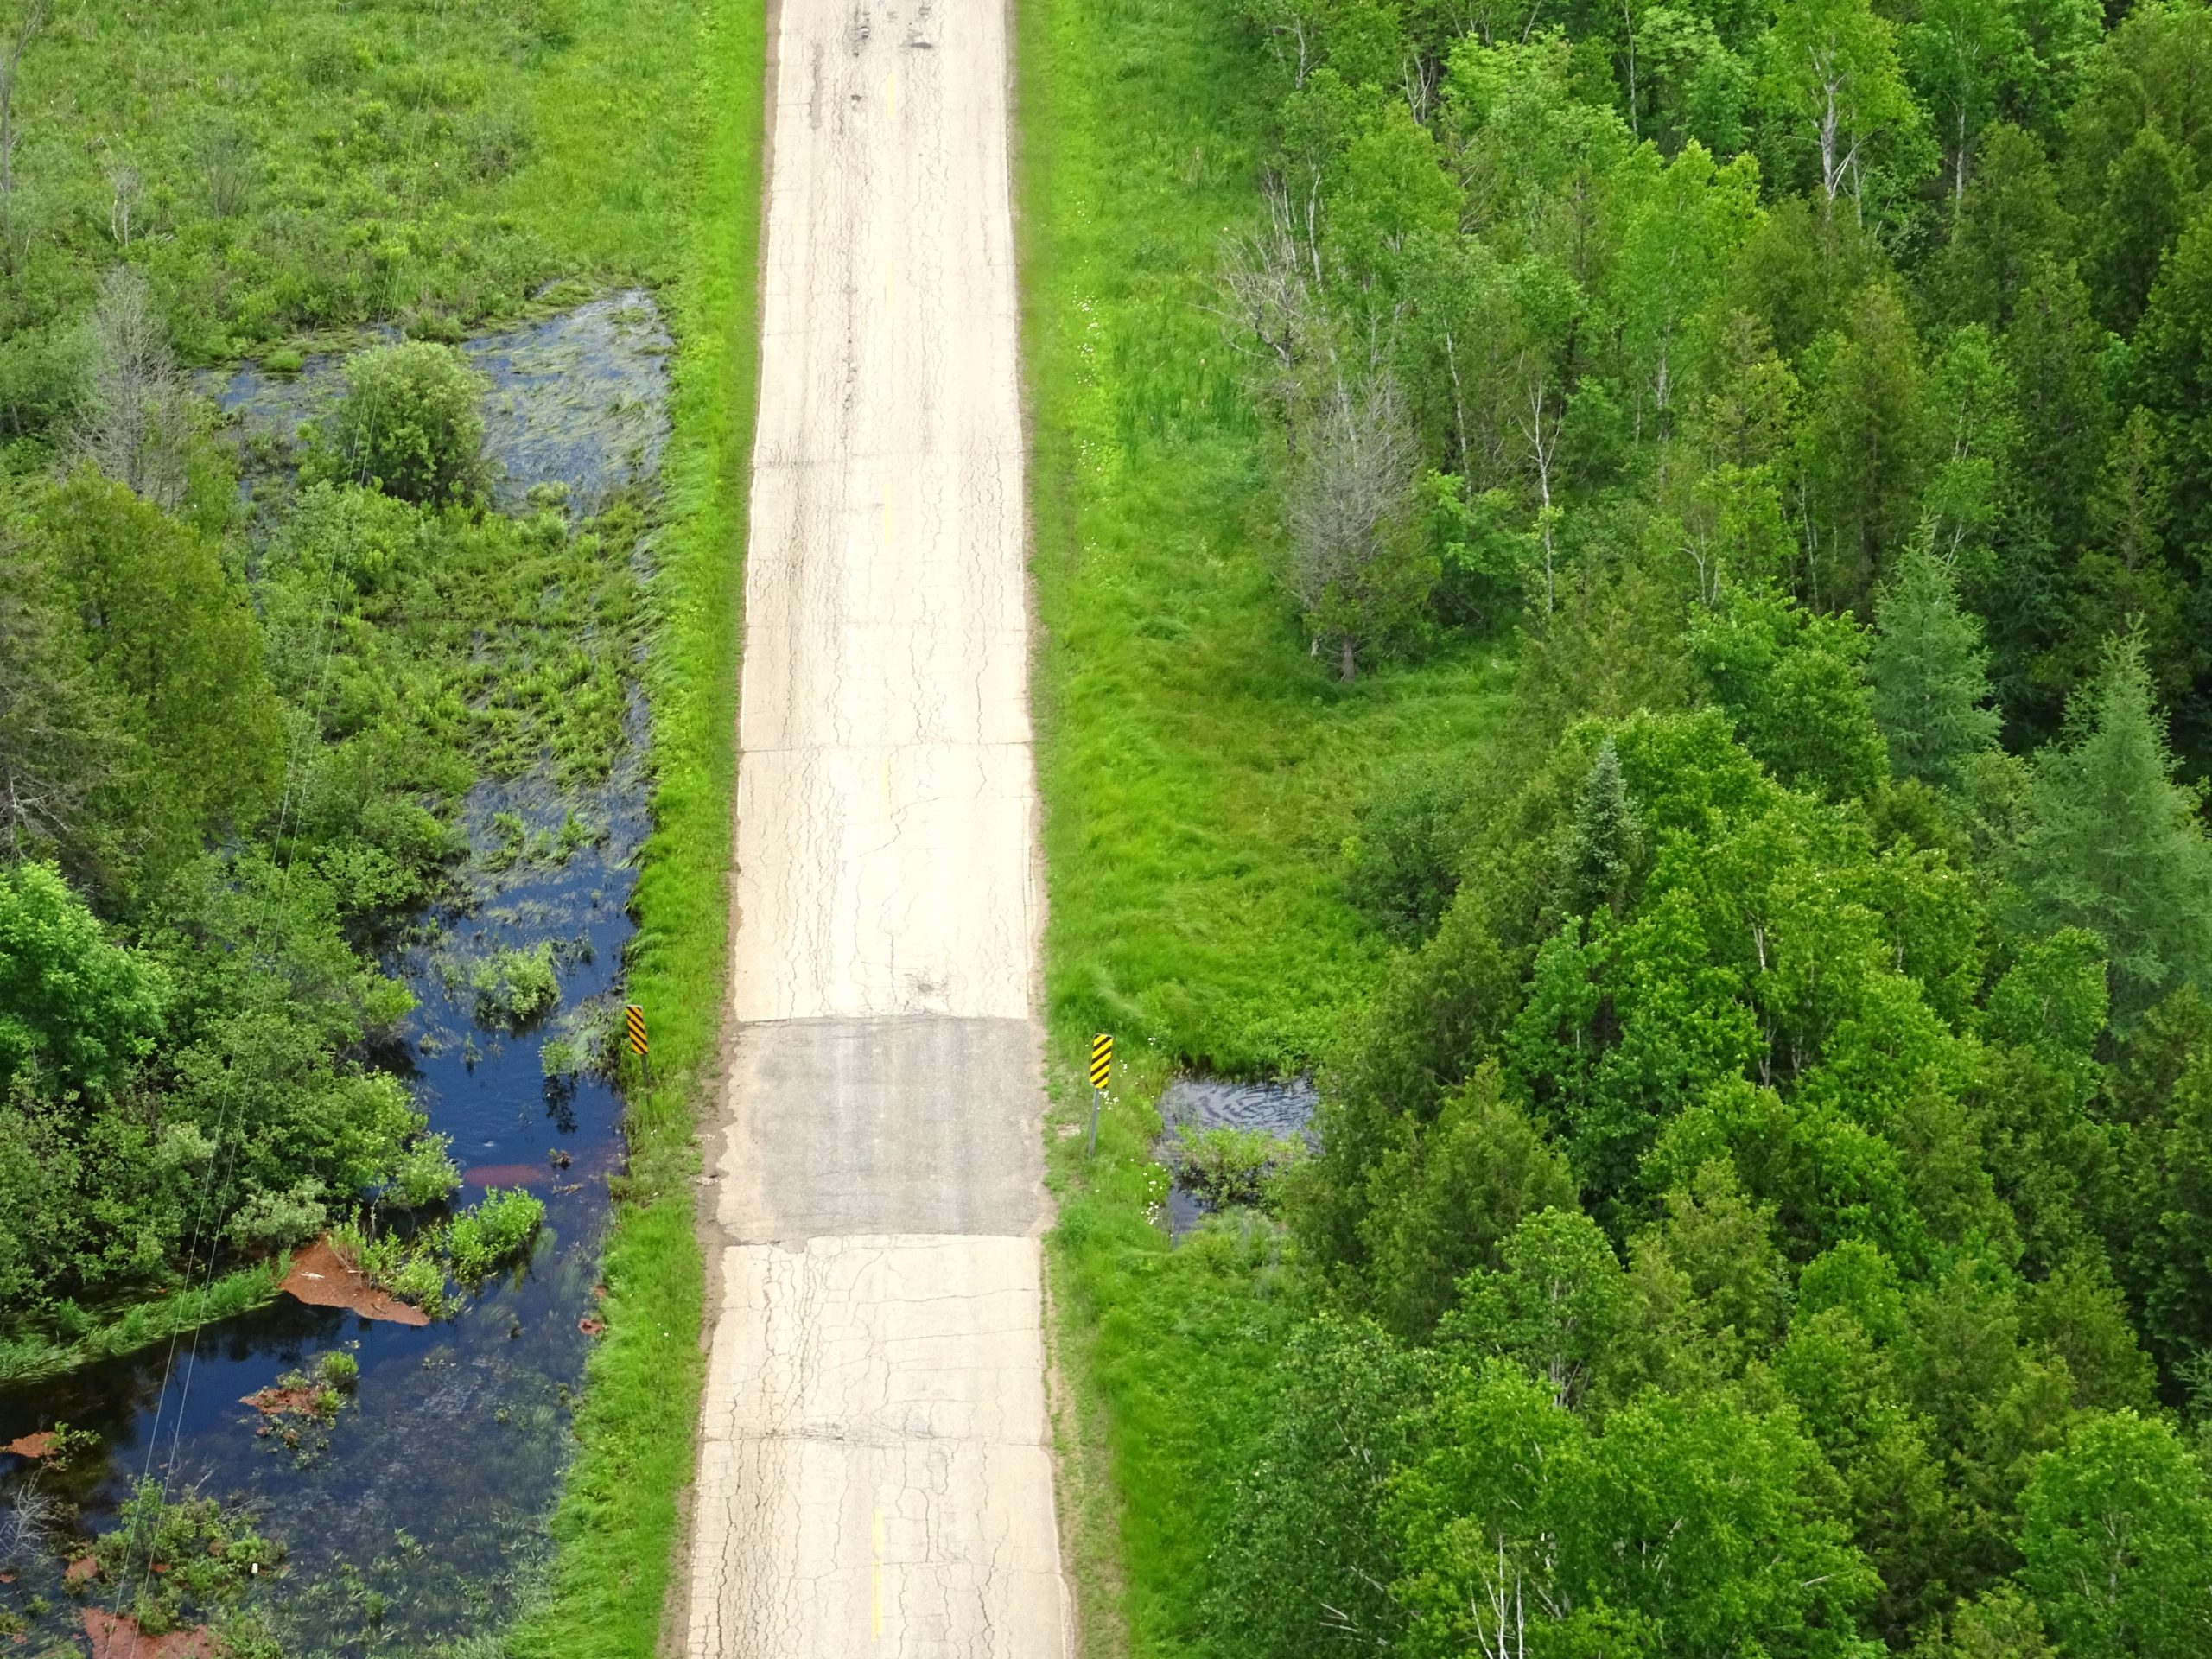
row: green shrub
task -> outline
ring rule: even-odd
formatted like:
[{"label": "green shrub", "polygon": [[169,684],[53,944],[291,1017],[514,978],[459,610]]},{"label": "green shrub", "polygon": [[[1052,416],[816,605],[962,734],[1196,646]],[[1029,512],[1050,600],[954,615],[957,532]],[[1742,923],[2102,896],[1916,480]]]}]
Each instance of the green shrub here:
[{"label": "green shrub", "polygon": [[505,1191],[490,1190],[478,1205],[454,1218],[449,1230],[449,1246],[454,1274],[466,1282],[479,1280],[525,1247],[543,1222],[543,1202],[524,1190]]},{"label": "green shrub", "polygon": [[119,1082],[131,1065],[151,1052],[170,988],[159,966],[137,951],[111,944],[92,912],[52,868],[31,863],[0,872],[0,1090],[24,1071],[44,1073],[60,1084],[103,1090]]},{"label": "green shrub", "polygon": [[[383,1286],[395,1296],[416,1305],[432,1318],[438,1318],[447,1310],[447,1277],[442,1265],[430,1249],[407,1255]],[[422,1242],[434,1243],[435,1238]]]},{"label": "green shrub", "polygon": [[334,1351],[322,1355],[316,1363],[315,1372],[319,1381],[327,1389],[350,1389],[357,1385],[359,1374],[359,1362],[351,1353]]},{"label": "green shrub", "polygon": [[383,1202],[410,1209],[423,1207],[449,1197],[461,1185],[461,1177],[449,1155],[450,1137],[427,1134],[408,1149],[395,1166]]},{"label": "green shrub", "polygon": [[458,351],[434,341],[413,340],[368,349],[349,359],[344,367],[347,392],[319,438],[319,453],[311,470],[324,479],[359,480],[404,500],[435,505],[474,500],[482,494],[486,481],[480,402],[484,384]]},{"label": "green shrub", "polygon": [[1402,766],[1386,779],[1363,812],[1358,832],[1344,844],[1346,896],[1370,923],[1397,944],[1414,944],[1431,934],[1459,884],[1459,861],[1467,838],[1466,820],[1471,792],[1469,780],[1460,772],[1431,761]]},{"label": "green shrub", "polygon": [[475,1018],[485,1026],[512,1031],[521,1028],[559,1003],[559,989],[550,943],[543,942],[531,950],[499,950],[475,968],[469,982],[475,995]]},{"label": "green shrub", "polygon": [[226,1231],[235,1244],[247,1251],[265,1252],[297,1243],[321,1232],[327,1220],[327,1211],[321,1200],[322,1183],[312,1178],[283,1192],[257,1191],[249,1195],[232,1214]]},{"label": "green shrub", "polygon": [[1215,1207],[1267,1206],[1275,1179],[1302,1160],[1306,1154],[1305,1142],[1296,1138],[1280,1139],[1261,1131],[1217,1128],[1197,1131],[1186,1126],[1179,1128],[1176,1162],[1183,1185]]}]

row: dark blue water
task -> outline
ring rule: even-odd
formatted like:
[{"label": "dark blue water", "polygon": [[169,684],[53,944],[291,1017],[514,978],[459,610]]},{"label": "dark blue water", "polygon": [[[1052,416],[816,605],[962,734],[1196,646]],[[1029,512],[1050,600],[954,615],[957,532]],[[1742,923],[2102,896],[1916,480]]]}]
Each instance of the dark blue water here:
[{"label": "dark blue water", "polygon": [[[399,1040],[376,1058],[404,1076],[468,1180],[453,1202],[474,1203],[488,1185],[526,1186],[547,1203],[546,1222],[527,1262],[467,1297],[453,1316],[417,1329],[302,1306],[288,1299],[154,1349],[0,1393],[0,1443],[61,1421],[99,1435],[100,1448],[58,1472],[0,1452],[0,1653],[79,1644],[84,1607],[129,1608],[112,1589],[79,1599],[63,1592],[63,1567],[143,1478],[243,1507],[289,1557],[253,1593],[289,1653],[361,1656],[409,1652],[496,1630],[511,1618],[550,1551],[545,1530],[571,1447],[570,1402],[582,1380],[609,1200],[607,1178],[621,1169],[620,1099],[602,1076],[544,1077],[546,1043],[587,1043],[620,1007],[619,975],[645,817],[643,708],[632,707],[629,748],[603,789],[560,793],[541,779],[479,786],[463,809],[473,851],[462,903],[413,918],[385,962],[419,999]],[[487,378],[486,444],[510,506],[538,483],[566,485],[572,510],[589,510],[626,483],[652,475],[665,438],[666,336],[644,296],[618,295],[463,346]],[[553,944],[562,998],[557,1009],[519,1033],[478,1024],[469,969],[495,949]],[[338,389],[334,355],[289,378],[241,369],[209,387],[246,434],[289,438]],[[359,1381],[334,1422],[276,1425],[241,1401],[285,1373],[337,1349],[359,1360]],[[569,811],[602,835],[556,864],[543,857],[501,868],[494,814],[512,813],[550,839]],[[15,1522],[28,1488],[49,1512],[27,1541]]]},{"label": "dark blue water", "polygon": [[[565,486],[574,511],[588,514],[626,485],[653,476],[667,438],[666,364],[673,345],[649,296],[626,290],[538,321],[468,340],[459,347],[488,383],[483,404],[486,452],[494,462],[493,499],[505,511],[519,509],[535,486]],[[251,364],[205,378],[200,389],[241,428],[283,446],[296,442],[304,423],[326,415],[343,393],[342,352],[309,355],[296,374],[271,374]],[[257,468],[250,451],[243,470],[249,486]]]},{"label": "dark blue water", "polygon": [[[389,963],[421,999],[392,1062],[410,1076],[435,1129],[452,1136],[454,1160],[478,1175],[454,1198],[473,1203],[487,1185],[526,1185],[547,1201],[546,1224],[527,1262],[468,1298],[455,1316],[418,1329],[299,1305],[289,1299],[156,1349],[0,1395],[0,1442],[61,1421],[100,1434],[105,1452],[59,1476],[40,1475],[44,1491],[79,1505],[75,1535],[104,1531],[134,1482],[146,1476],[250,1507],[263,1533],[287,1545],[288,1569],[258,1592],[290,1650],[355,1653],[404,1649],[496,1626],[507,1618],[545,1551],[543,1530],[569,1453],[570,1395],[581,1382],[608,1197],[607,1177],[620,1166],[620,1098],[600,1077],[546,1080],[539,1053],[548,1038],[593,1024],[615,1003],[636,854],[646,826],[634,760],[601,792],[559,802],[526,785],[486,787],[472,797],[467,815],[479,849],[495,844],[492,812],[516,811],[532,830],[556,830],[569,807],[608,834],[564,862],[472,874],[470,902],[424,920]],[[533,1029],[509,1034],[475,1024],[467,969],[491,948],[555,942],[561,1007]],[[291,1446],[241,1399],[324,1351],[352,1351],[361,1366],[358,1388],[327,1429],[309,1425]],[[17,1561],[0,1606],[20,1616],[41,1595],[54,1611],[30,1622],[34,1637],[73,1631],[79,1606],[60,1594],[63,1536],[43,1554]],[[22,1459],[0,1456],[0,1503],[34,1471]]]}]

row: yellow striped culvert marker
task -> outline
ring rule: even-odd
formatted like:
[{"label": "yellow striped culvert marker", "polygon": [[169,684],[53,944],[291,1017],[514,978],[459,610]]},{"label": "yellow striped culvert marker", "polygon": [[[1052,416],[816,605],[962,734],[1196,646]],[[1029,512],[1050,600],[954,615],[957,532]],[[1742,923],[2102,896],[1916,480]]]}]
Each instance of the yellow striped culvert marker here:
[{"label": "yellow striped culvert marker", "polygon": [[1109,1034],[1099,1033],[1094,1037],[1090,1047],[1088,1077],[1093,1091],[1087,1156],[1095,1157],[1099,1111],[1104,1091],[1110,1077],[1113,1055],[1113,1039]]},{"label": "yellow striped culvert marker", "polygon": [[650,1084],[650,1064],[646,1023],[643,1009],[639,1004],[626,1004],[624,1010],[627,1045],[631,1052],[639,1058],[644,1069],[646,1082]]}]

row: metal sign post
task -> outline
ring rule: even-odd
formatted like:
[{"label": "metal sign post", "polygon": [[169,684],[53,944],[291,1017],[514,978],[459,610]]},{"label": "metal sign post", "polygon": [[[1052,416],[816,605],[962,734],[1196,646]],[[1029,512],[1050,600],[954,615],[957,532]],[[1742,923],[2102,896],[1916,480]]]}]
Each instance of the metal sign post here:
[{"label": "metal sign post", "polygon": [[1090,1053],[1089,1078],[1093,1092],[1091,1106],[1087,1156],[1095,1158],[1099,1114],[1104,1091],[1110,1077],[1114,1042],[1110,1035],[1101,1033],[1094,1037]]},{"label": "metal sign post", "polygon": [[640,1005],[628,1004],[624,1010],[627,1042],[630,1051],[639,1058],[646,1087],[650,1087],[650,1064],[646,1026],[644,1013]]}]

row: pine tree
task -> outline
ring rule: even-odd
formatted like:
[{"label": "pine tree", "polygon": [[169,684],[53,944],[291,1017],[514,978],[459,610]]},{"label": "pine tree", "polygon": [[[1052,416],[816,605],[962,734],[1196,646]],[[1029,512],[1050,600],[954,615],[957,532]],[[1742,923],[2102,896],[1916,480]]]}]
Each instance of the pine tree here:
[{"label": "pine tree", "polygon": [[2098,933],[2110,950],[2115,1023],[2127,1022],[2180,983],[2212,988],[2212,850],[2197,815],[2197,791],[2176,782],[2163,717],[2155,706],[2139,639],[2115,640],[2099,677],[2069,701],[2065,733],[2036,756],[2024,803],[2027,825],[2015,854],[2024,922],[2038,933],[2077,925]]},{"label": "pine tree", "polygon": [[1894,775],[1940,785],[1953,781],[1960,761],[1995,741],[2000,721],[1989,703],[1988,661],[1979,619],[1960,607],[1951,572],[1936,559],[1922,552],[1906,558],[1896,579],[1877,599],[1878,639],[1869,658],[1874,719],[1885,741]]},{"label": "pine tree", "polygon": [[1617,902],[1624,889],[1641,842],[1637,807],[1627,791],[1614,740],[1609,735],[1602,743],[1592,769],[1579,794],[1565,856],[1568,906],[1579,915]]}]

